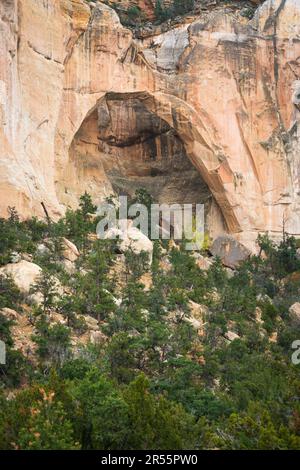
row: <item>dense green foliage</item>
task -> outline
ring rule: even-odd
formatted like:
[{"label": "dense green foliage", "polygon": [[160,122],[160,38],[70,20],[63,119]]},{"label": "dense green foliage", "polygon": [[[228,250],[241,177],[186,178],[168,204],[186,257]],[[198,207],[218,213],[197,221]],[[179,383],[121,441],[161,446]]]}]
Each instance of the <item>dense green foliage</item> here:
[{"label": "dense green foliage", "polygon": [[184,15],[189,12],[192,11],[195,5],[195,0],[174,0],[169,7],[164,7],[162,0],[156,0],[155,9],[155,15],[157,20],[161,22],[178,16]]},{"label": "dense green foliage", "polygon": [[[161,23],[167,20],[176,18],[176,17],[184,15],[190,12],[194,9],[195,5],[195,0],[173,0],[169,6],[165,7],[162,0],[156,0],[154,12],[155,16],[155,23]],[[145,12],[138,6],[134,5],[130,6],[127,10],[121,5],[117,2],[107,1],[107,3],[110,7],[114,8],[120,17],[121,21],[125,26],[134,27],[144,24],[147,19]]]},{"label": "dense green foliage", "polygon": [[[13,252],[28,253],[44,270],[30,293],[42,295],[40,305],[32,307],[31,320],[35,327],[36,365],[13,349],[12,323],[0,312],[0,339],[6,342],[8,349],[8,364],[0,367],[0,449],[7,449],[236,449],[300,449],[300,386],[299,367],[291,363],[291,343],[300,337],[300,324],[288,314],[289,306],[300,298],[300,263],[297,257],[297,240],[286,235],[278,246],[265,235],[258,238],[261,254],[253,257],[230,274],[217,258],[207,272],[198,267],[192,254],[180,247],[171,249],[166,243],[155,242],[153,265],[149,267],[145,254],[138,256],[129,251],[124,258],[125,281],[119,285],[110,273],[119,257],[115,242],[91,241],[90,233],[95,231],[95,209],[89,196],[85,193],[77,211],[68,211],[60,222],[44,224],[34,219],[22,223],[13,209],[8,220],[0,219],[0,262],[5,265]],[[0,275],[0,308],[9,307],[20,311],[31,302],[22,296],[11,279]],[[104,338],[102,343],[72,348],[72,336],[85,334],[85,315],[92,316],[97,320]],[[61,262],[61,237],[66,237],[77,244],[81,252],[73,276],[66,272]],[[198,333],[188,320],[192,316],[191,301],[206,307],[205,323]],[[66,318],[66,325],[50,322],[52,311],[61,313]],[[146,290],[140,277],[146,273],[152,277],[152,283]],[[45,255],[37,254],[37,245],[42,241],[49,247]],[[225,338],[229,330],[239,335],[232,342]],[[54,278],[58,279],[65,290],[59,293]],[[145,192],[139,192],[136,200],[147,200]],[[169,264],[168,270],[162,269],[161,260]],[[276,332],[277,341],[272,340]]]}]

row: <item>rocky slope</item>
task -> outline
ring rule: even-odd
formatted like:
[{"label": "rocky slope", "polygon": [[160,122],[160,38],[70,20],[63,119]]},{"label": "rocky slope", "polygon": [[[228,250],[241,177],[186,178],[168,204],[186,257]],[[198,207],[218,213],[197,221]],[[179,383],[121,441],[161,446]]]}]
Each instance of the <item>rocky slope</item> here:
[{"label": "rocky slope", "polygon": [[[43,216],[42,201],[53,217],[62,214],[68,205],[75,206],[79,195],[86,190],[98,200],[111,193],[117,182],[144,177],[146,186],[159,175],[163,193],[170,199],[172,192],[182,200],[182,168],[186,173],[186,181],[193,181],[191,191],[197,195],[197,181],[194,168],[199,173],[200,193],[195,202],[203,201],[203,187],[210,198],[211,231],[216,234],[226,230],[250,246],[260,231],[281,232],[284,219],[287,232],[300,235],[299,175],[300,31],[300,3],[296,0],[268,0],[261,5],[251,21],[233,12],[216,9],[199,15],[163,33],[141,39],[133,38],[133,32],[122,26],[115,11],[101,2],[86,2],[82,0],[48,0],[41,2],[30,0],[3,0],[0,5],[0,203],[1,215],[6,215],[7,205],[15,206],[24,218],[32,213]],[[178,171],[174,171],[173,160],[179,160]]]}]

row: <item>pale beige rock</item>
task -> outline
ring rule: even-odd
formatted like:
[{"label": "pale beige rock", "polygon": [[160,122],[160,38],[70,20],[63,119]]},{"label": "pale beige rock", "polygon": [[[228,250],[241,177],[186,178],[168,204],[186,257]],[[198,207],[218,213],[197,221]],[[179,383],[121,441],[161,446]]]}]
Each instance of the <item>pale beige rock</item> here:
[{"label": "pale beige rock", "polygon": [[184,320],[191,325],[194,329],[198,331],[202,329],[203,327],[203,323],[199,320],[198,320],[193,317],[185,317],[185,319]]},{"label": "pale beige rock", "polygon": [[130,220],[126,221],[122,220],[119,223],[119,227],[109,229],[105,234],[105,239],[109,239],[120,240],[119,244],[119,248],[122,253],[132,250],[134,254],[139,254],[145,251],[149,256],[149,262],[152,263],[153,251],[153,242],[146,236],[137,228],[132,226],[132,221]]},{"label": "pale beige rock", "polygon": [[89,330],[98,331],[99,329],[99,327],[98,320],[88,315],[84,315],[84,319],[87,325],[87,327]]},{"label": "pale beige rock", "polygon": [[261,324],[263,323],[262,316],[262,311],[260,307],[256,307],[255,312],[255,319],[257,323]]},{"label": "pale beige rock", "polygon": [[220,258],[224,266],[231,268],[235,268],[249,257],[251,253],[246,247],[231,236],[227,235],[223,235],[215,239],[212,245],[210,250],[212,254],[216,257]]},{"label": "pale beige rock", "polygon": [[0,312],[1,313],[9,320],[15,321],[16,320],[19,318],[19,313],[12,309],[8,308],[3,308]]},{"label": "pale beige rock", "polygon": [[153,281],[151,272],[147,272],[143,274],[139,280],[143,285],[146,292],[150,290],[153,286]]},{"label": "pale beige rock", "polygon": [[[0,215],[7,216],[7,205],[15,206],[23,218],[35,214],[43,217],[42,200],[53,218],[63,214],[67,206],[76,207],[80,194],[87,190],[98,202],[111,193],[114,170],[127,177],[138,178],[142,172],[154,170],[148,154],[139,152],[146,145],[137,144],[131,158],[126,150],[115,149],[112,154],[106,153],[112,146],[103,141],[99,150],[97,119],[100,115],[102,126],[107,116],[118,116],[116,109],[109,113],[98,112],[98,106],[112,91],[121,101],[131,93],[151,113],[166,123],[183,144],[186,156],[197,171],[213,196],[216,214],[208,217],[213,238],[227,231],[253,250],[258,231],[268,231],[275,237],[282,233],[282,219],[286,219],[286,229],[290,234],[300,235],[299,173],[300,157],[300,113],[295,102],[300,70],[300,2],[296,0],[267,0],[258,10],[250,25],[244,18],[238,19],[229,12],[211,12],[204,23],[199,17],[153,38],[134,40],[130,31],[122,26],[115,12],[104,4],[97,2],[91,6],[82,0],[49,0],[43,3],[32,0],[3,0],[0,7]],[[151,148],[155,149],[154,156],[159,162],[162,139],[159,135]],[[162,196],[173,194],[165,178]],[[173,181],[181,187],[175,194],[183,196],[182,181],[178,176]],[[132,129],[136,128],[134,113],[132,113]],[[156,162],[155,171],[161,167]]]},{"label": "pale beige rock", "polygon": [[[23,294],[28,295],[32,286],[37,282],[42,273],[41,267],[31,262],[22,259],[19,263],[9,264],[0,268],[0,274],[11,276],[13,280],[19,289]],[[30,300],[39,305],[42,301],[42,296],[39,292],[34,294],[30,295]],[[58,279],[54,278],[57,295],[62,295],[64,292],[64,290]]]},{"label": "pale beige rock", "polygon": [[203,321],[204,322],[206,318],[207,318],[209,314],[209,310],[207,306],[200,304],[197,303],[191,300],[189,302],[189,307],[191,311],[192,316]]},{"label": "pale beige rock", "polygon": [[64,259],[61,263],[64,268],[68,274],[74,274],[76,272],[76,268],[75,263],[72,262],[67,259]]},{"label": "pale beige rock", "polygon": [[96,345],[103,344],[106,340],[107,339],[105,335],[100,331],[91,331],[90,334],[90,341],[91,343]]},{"label": "pale beige rock", "polygon": [[270,336],[269,338],[269,342],[273,343],[277,343],[278,338],[278,334],[277,332],[273,332]]},{"label": "pale beige rock", "polygon": [[187,322],[195,329],[197,330],[199,335],[202,336],[204,335],[204,327],[206,323],[206,321],[209,315],[209,308],[204,305],[196,303],[190,300],[189,303],[190,312],[190,316],[185,316],[184,319]]},{"label": "pale beige rock", "polygon": [[24,356],[29,358],[34,361],[35,359],[36,344],[33,342],[32,337],[35,332],[33,325],[29,321],[27,315],[18,315],[14,324],[11,328],[11,332],[14,343],[14,349],[20,351]]},{"label": "pale beige rock", "polygon": [[300,302],[295,302],[289,309],[289,313],[292,320],[296,320],[295,321],[300,323]]},{"label": "pale beige rock", "polygon": [[230,331],[227,331],[225,334],[225,338],[229,340],[231,342],[235,340],[236,339],[240,339],[240,336],[234,332]]},{"label": "pale beige rock", "polygon": [[204,256],[199,253],[194,253],[193,256],[195,258],[197,266],[202,270],[206,271],[212,266],[213,262],[213,260],[209,259],[210,258]]},{"label": "pale beige rock", "polygon": [[166,273],[171,271],[172,269],[172,264],[167,256],[164,256],[159,262],[160,269],[161,269]]},{"label": "pale beige rock", "polygon": [[51,323],[55,323],[65,325],[67,325],[67,321],[62,314],[56,312],[52,312],[50,315],[50,319]]},{"label": "pale beige rock", "polygon": [[78,258],[80,255],[80,254],[75,244],[65,238],[63,238],[62,241],[62,249],[63,247],[62,253],[63,257],[67,260],[71,262],[75,262]]},{"label": "pale beige rock", "polygon": [[22,293],[27,294],[29,293],[31,286],[35,283],[42,272],[42,269],[37,265],[33,263],[23,260],[22,259],[19,263],[9,264],[5,266],[0,268],[0,274],[11,276],[15,283]]}]

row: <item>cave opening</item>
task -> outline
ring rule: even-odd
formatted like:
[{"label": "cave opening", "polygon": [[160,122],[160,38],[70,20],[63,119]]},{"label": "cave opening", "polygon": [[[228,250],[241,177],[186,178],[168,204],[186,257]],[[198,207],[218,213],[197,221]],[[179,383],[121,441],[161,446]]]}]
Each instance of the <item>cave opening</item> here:
[{"label": "cave opening", "polygon": [[197,169],[189,158],[183,141],[174,128],[156,113],[148,108],[139,93],[107,93],[88,114],[75,135],[69,151],[69,167],[67,172],[70,176],[65,193],[75,195],[77,199],[85,191],[91,194],[96,203],[102,202],[104,198],[113,195],[126,195],[133,198],[137,189],[144,188],[152,197],[154,201],[160,204],[205,204],[205,222],[206,230],[212,237],[226,230],[222,214],[208,186]]}]

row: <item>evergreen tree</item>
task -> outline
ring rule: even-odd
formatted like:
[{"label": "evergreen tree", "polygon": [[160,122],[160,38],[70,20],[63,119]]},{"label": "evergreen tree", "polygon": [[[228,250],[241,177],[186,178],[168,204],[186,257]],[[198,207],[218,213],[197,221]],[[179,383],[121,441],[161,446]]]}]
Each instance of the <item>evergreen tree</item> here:
[{"label": "evergreen tree", "polygon": [[41,297],[41,301],[39,310],[44,316],[50,313],[55,304],[55,300],[58,295],[58,285],[57,281],[54,276],[47,271],[48,270],[43,270],[39,277],[37,279],[35,283],[31,286],[30,293],[32,295],[36,295]]},{"label": "evergreen tree", "polygon": [[41,389],[42,397],[39,401],[32,403],[30,411],[30,417],[25,427],[21,427],[19,432],[18,441],[15,445],[16,449],[21,450],[79,450],[79,443],[75,442],[74,435],[74,431],[71,423],[67,418],[66,413],[61,402],[54,401],[54,392],[47,392]]}]

